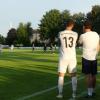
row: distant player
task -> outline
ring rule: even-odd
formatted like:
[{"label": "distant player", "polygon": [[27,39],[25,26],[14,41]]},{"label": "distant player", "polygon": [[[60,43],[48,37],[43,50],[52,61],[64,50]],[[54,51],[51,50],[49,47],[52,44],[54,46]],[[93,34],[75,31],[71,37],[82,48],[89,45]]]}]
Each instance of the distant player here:
[{"label": "distant player", "polygon": [[55,50],[57,49],[56,43],[54,46]]},{"label": "distant player", "polygon": [[88,95],[87,93],[86,98],[89,98],[95,95],[95,91],[94,91],[96,83],[97,66],[97,58],[99,43],[99,37],[98,33],[97,33],[93,31],[91,31],[92,27],[91,23],[88,21],[87,20],[84,24],[83,28],[85,33],[80,36],[79,43],[82,44],[83,44],[83,50],[82,65],[82,71],[86,76],[88,91]]},{"label": "distant player", "polygon": [[34,42],[32,46],[32,51],[34,51],[35,47]]},{"label": "distant player", "polygon": [[67,23],[66,28],[65,30],[59,33],[60,45],[61,43],[60,48],[60,53],[59,64],[58,73],[59,71],[58,86],[59,93],[57,97],[58,98],[63,98],[63,92],[64,78],[66,71],[68,71],[72,79],[72,91],[73,89],[72,97],[75,98],[76,96],[77,81],[76,72],[76,67],[77,63],[76,56],[76,50],[75,50],[77,38],[78,38],[78,34],[76,32],[72,31],[72,30],[74,26],[74,22],[73,20],[69,20]]},{"label": "distant player", "polygon": [[50,47],[51,53],[55,53],[54,52],[53,44],[51,42]]},{"label": "distant player", "polygon": [[10,48],[11,52],[13,52],[14,48],[14,47],[13,43]]},{"label": "distant player", "polygon": [[47,45],[48,44],[44,43],[44,46],[43,49],[45,53],[47,50]]},{"label": "distant player", "polygon": [[2,53],[3,46],[4,45],[0,44],[0,53]]}]

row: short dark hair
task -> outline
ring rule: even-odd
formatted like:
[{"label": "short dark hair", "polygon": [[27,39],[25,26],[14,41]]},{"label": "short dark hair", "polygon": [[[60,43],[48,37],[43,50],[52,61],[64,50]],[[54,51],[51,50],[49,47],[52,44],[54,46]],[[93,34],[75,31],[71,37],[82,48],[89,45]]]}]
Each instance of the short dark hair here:
[{"label": "short dark hair", "polygon": [[84,28],[87,29],[92,29],[92,22],[90,21],[85,21],[84,24]]},{"label": "short dark hair", "polygon": [[75,24],[74,20],[70,19],[67,21],[67,25],[66,26],[68,27],[72,25],[76,25]]}]

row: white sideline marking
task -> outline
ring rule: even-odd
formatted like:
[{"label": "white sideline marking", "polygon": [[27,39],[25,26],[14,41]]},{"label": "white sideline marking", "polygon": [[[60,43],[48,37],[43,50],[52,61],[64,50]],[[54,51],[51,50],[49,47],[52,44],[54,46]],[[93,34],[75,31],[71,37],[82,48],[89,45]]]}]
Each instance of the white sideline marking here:
[{"label": "white sideline marking", "polygon": [[[76,98],[77,99],[83,96],[87,93],[87,91],[83,91],[83,92],[76,96]],[[100,86],[99,84],[96,88],[97,91],[100,87]],[[68,100],[75,100],[75,99],[71,98]]]},{"label": "white sideline marking", "polygon": [[[87,93],[87,91],[85,91],[83,92],[78,95],[77,95],[76,99],[81,97]],[[97,91],[100,87],[100,86],[99,84],[96,88]],[[72,98],[71,98],[68,100],[76,100]],[[100,71],[97,72],[100,73]]]},{"label": "white sideline marking", "polygon": [[76,99],[81,97],[87,93],[87,91],[82,92],[81,94],[77,95],[77,97],[75,99],[71,98],[68,100],[76,100]]},{"label": "white sideline marking", "polygon": [[[40,95],[53,90],[57,88],[57,86],[54,86],[54,87],[47,89],[46,89],[42,91],[37,92],[30,95],[24,96],[16,100],[25,100],[30,98],[33,97]],[[67,82],[63,85],[65,86],[71,84],[71,81]],[[77,80],[82,80],[84,77],[85,76],[81,77]]]}]

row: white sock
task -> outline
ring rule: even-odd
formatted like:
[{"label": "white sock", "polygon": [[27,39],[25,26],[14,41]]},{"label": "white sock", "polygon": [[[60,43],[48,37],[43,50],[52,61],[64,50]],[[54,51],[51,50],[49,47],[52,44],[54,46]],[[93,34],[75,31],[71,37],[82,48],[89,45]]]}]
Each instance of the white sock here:
[{"label": "white sock", "polygon": [[58,86],[59,94],[62,94],[63,90],[64,79],[65,78],[60,76],[58,80]]},{"label": "white sock", "polygon": [[90,88],[88,88],[88,95],[91,96],[92,96],[92,89]]},{"label": "white sock", "polygon": [[77,86],[77,77],[72,77],[72,88],[73,92],[76,92]]},{"label": "white sock", "polygon": [[91,92],[94,93],[95,93],[95,89],[93,88],[91,88]]}]

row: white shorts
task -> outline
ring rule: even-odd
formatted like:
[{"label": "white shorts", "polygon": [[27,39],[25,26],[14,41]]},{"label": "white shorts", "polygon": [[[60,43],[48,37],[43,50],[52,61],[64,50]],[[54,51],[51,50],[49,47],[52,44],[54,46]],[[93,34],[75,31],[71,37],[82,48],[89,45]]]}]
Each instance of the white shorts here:
[{"label": "white shorts", "polygon": [[77,71],[76,66],[77,62],[76,59],[65,59],[67,60],[63,59],[60,59],[59,62],[58,72],[62,73],[66,73],[67,70],[69,74],[70,73],[75,73]]}]

